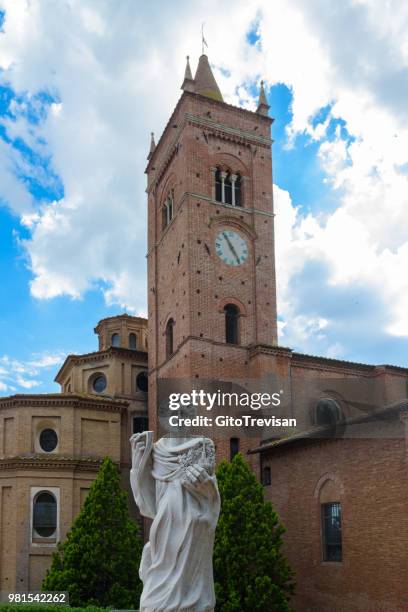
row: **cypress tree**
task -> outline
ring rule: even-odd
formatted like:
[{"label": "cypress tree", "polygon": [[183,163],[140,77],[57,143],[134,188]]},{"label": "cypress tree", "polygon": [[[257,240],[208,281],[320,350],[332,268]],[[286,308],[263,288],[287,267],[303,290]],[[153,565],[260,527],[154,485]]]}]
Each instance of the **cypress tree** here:
[{"label": "cypress tree", "polygon": [[294,590],[293,573],[281,551],[284,529],[271,503],[265,500],[263,488],[241,455],[237,454],[231,462],[223,461],[218,465],[217,476],[221,499],[221,512],[216,532],[214,552],[214,572],[217,603],[216,612],[285,612],[290,610],[289,599]]},{"label": "cypress tree", "polygon": [[82,508],[64,542],[59,543],[42,586],[44,591],[68,591],[71,606],[82,606],[97,605],[103,607],[130,608],[137,609],[142,587],[138,573],[142,548],[142,543],[138,527],[130,518],[127,503],[127,494],[121,489],[119,470],[110,458],[105,458]]}]

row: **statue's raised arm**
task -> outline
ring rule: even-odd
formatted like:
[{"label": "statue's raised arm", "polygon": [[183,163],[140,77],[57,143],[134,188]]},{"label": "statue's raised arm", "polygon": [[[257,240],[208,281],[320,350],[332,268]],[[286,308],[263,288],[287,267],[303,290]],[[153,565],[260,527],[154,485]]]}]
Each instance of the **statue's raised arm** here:
[{"label": "statue's raised arm", "polygon": [[130,474],[130,479],[132,491],[137,505],[142,516],[154,519],[156,512],[156,506],[155,481],[152,475],[152,464],[153,434],[152,430],[141,433],[132,435],[130,439],[132,454],[132,466]]}]

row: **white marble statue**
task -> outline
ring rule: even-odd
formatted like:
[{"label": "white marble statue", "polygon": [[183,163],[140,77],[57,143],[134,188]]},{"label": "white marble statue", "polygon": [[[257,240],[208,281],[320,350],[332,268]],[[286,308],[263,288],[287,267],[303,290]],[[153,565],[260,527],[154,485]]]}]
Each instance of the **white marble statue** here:
[{"label": "white marble statue", "polygon": [[139,573],[144,586],[140,602],[140,612],[213,612],[215,604],[212,558],[215,531],[220,509],[220,499],[214,470],[215,464],[214,442],[204,437],[163,437],[153,444],[153,431],[132,435],[130,440],[132,449],[132,466],[130,477],[133,494],[142,515],[153,519],[149,542],[144,546]]}]

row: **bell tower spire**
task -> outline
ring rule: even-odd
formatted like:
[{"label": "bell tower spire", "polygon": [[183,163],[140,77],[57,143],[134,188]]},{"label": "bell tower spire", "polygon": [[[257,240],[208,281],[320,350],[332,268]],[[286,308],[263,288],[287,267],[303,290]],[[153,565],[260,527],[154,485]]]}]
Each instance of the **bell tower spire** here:
[{"label": "bell tower spire", "polygon": [[199,59],[198,67],[194,78],[195,82],[195,92],[203,96],[219,101],[223,102],[223,98],[210,66],[207,55],[202,54]]},{"label": "bell tower spire", "polygon": [[151,139],[149,153],[147,157],[148,161],[151,158],[155,150],[156,146],[153,132],[151,132]]},{"label": "bell tower spire", "polygon": [[182,90],[187,91],[194,92],[195,90],[195,82],[193,78],[189,61],[189,56],[187,56],[186,59],[186,65],[184,78],[183,83],[181,87]]},{"label": "bell tower spire", "polygon": [[264,82],[265,81],[261,80],[260,89],[259,100],[257,109],[256,113],[263,115],[268,116],[268,112],[270,107],[267,101],[267,100],[264,88]]}]

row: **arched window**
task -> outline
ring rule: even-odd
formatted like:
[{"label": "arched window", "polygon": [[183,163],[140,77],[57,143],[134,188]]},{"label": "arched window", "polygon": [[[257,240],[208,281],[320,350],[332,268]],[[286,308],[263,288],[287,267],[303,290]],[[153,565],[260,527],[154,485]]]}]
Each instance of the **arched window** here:
[{"label": "arched window", "polygon": [[136,379],[136,388],[141,391],[146,392],[144,393],[148,392],[148,376],[146,372],[142,371],[137,374]]},{"label": "arched window", "polygon": [[162,226],[164,230],[170,223],[173,218],[174,214],[174,190],[172,189],[168,194],[163,207],[162,212]]},{"label": "arched window", "polygon": [[34,535],[45,538],[49,538],[55,535],[57,524],[57,501],[53,494],[47,491],[39,492],[34,499],[33,514],[33,525]]},{"label": "arched window", "polygon": [[133,350],[135,350],[137,347],[137,337],[135,333],[130,333],[129,336],[129,348]]},{"label": "arched window", "polygon": [[239,344],[239,309],[233,304],[228,304],[224,307],[225,319],[225,342],[232,344]]},{"label": "arched window", "polygon": [[342,519],[341,504],[338,502],[330,502],[321,505],[322,535],[323,561],[328,562],[342,562]]},{"label": "arched window", "polygon": [[342,562],[342,512],[341,501],[343,493],[343,488],[338,480],[327,476],[323,477],[318,484],[321,519],[322,555],[322,560],[328,562]]},{"label": "arched window", "polygon": [[241,190],[242,182],[241,175],[238,173],[223,171],[219,168],[217,168],[215,174],[215,197],[216,201],[234,206],[242,206],[242,197]]},{"label": "arched window", "polygon": [[166,358],[169,358],[173,353],[174,349],[173,345],[174,337],[174,321],[172,318],[167,322],[165,334],[166,338]]},{"label": "arched window", "polygon": [[320,426],[329,425],[334,425],[341,420],[341,412],[339,407],[336,401],[330,398],[326,398],[318,401],[315,411],[315,424]]},{"label": "arched window", "polygon": [[117,333],[113,333],[111,337],[111,346],[114,347],[119,347],[120,345],[120,335]]}]

